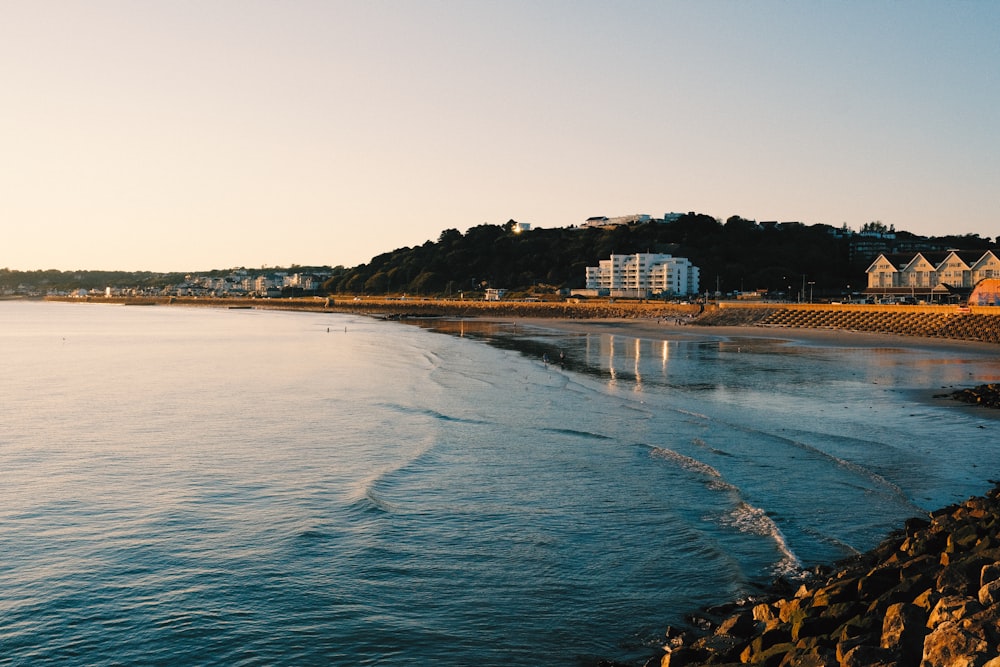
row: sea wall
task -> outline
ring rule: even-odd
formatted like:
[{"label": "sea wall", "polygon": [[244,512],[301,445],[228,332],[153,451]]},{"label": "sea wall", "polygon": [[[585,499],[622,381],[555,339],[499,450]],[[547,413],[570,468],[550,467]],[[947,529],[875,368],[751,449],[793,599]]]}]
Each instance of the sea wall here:
[{"label": "sea wall", "polygon": [[776,667],[838,665],[842,667],[898,666],[943,667],[1000,667],[1000,485],[987,494],[906,522],[904,529],[864,555],[843,562],[830,571],[817,571],[793,592],[779,587],[768,597],[707,611],[692,618],[694,629],[679,633],[670,631],[662,656],[648,663],[669,667],[750,664]]}]

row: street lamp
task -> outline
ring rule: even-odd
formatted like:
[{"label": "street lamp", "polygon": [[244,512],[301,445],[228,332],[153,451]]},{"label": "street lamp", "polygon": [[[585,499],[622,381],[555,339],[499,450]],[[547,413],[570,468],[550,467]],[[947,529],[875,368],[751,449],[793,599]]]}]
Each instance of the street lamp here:
[{"label": "street lamp", "polygon": [[813,303],[813,287],[815,283],[815,281],[809,281],[808,284],[810,288],[810,293],[809,304]]}]

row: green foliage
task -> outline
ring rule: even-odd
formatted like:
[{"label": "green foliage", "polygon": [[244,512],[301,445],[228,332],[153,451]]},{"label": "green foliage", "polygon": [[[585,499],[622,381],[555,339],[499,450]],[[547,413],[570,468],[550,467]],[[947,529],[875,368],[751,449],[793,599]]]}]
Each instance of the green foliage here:
[{"label": "green foliage", "polygon": [[[864,272],[874,255],[852,253],[848,236],[827,225],[762,225],[735,215],[724,223],[706,214],[689,213],[672,222],[629,225],[606,228],[554,228],[515,232],[516,222],[511,220],[503,225],[479,224],[462,233],[455,229],[442,230],[437,242],[387,252],[330,280],[323,286],[332,293],[403,294],[425,295],[477,291],[487,287],[505,288],[513,292],[538,292],[543,284],[548,289],[584,287],[585,269],[614,254],[661,252],[689,258],[700,270],[703,289],[730,291],[770,290],[798,292],[804,280],[815,282],[817,292],[865,284]],[[990,247],[990,240],[972,236],[947,238],[948,246],[974,249]],[[866,230],[883,229],[882,223],[867,223]]]},{"label": "green foliage", "polygon": [[472,227],[463,234],[452,228],[442,231],[437,242],[411,248],[401,248],[380,255],[329,280],[324,287],[332,293],[401,294],[425,295],[477,291],[489,286],[524,292],[543,284],[553,289],[584,287],[585,269],[612,255],[642,252],[663,252],[690,259],[700,268],[703,285],[719,285],[723,290],[754,289],[783,289],[806,273],[818,282],[858,284],[860,277],[851,273],[846,243],[831,236],[826,227],[795,226],[786,230],[767,229],[736,216],[723,224],[709,215],[690,213],[671,223],[650,223],[607,228],[555,228],[515,232],[513,219],[503,226],[483,224]]},{"label": "green foliage", "polygon": [[[839,231],[827,225],[764,225],[733,215],[725,223],[705,214],[689,213],[670,223],[655,222],[606,228],[555,228],[518,231],[514,219],[502,225],[480,224],[462,233],[455,229],[444,229],[436,241],[383,253],[356,267],[322,267],[322,272],[331,276],[322,286],[328,293],[381,295],[406,294],[425,296],[478,292],[487,287],[505,288],[512,292],[541,293],[585,286],[585,269],[614,254],[657,252],[688,258],[700,268],[702,289],[794,291],[801,290],[804,279],[815,283],[816,294],[865,284],[865,269],[878,252],[892,252],[894,247],[852,249],[847,227]],[[14,271],[0,268],[0,290],[14,290],[26,284],[43,292],[53,290],[121,288],[154,288],[184,283],[185,274],[140,272],[88,271]],[[997,247],[990,239],[971,234],[925,239],[875,222],[865,224],[864,231],[890,231],[909,249],[939,250],[950,247],[979,251]],[[232,270],[216,270],[198,275],[223,276]],[[308,273],[308,267],[292,267]]]}]

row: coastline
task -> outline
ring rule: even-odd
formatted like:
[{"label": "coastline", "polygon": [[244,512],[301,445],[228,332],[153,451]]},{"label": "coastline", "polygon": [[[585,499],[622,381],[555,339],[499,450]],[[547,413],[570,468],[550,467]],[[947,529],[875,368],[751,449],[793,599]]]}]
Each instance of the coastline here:
[{"label": "coastline", "polygon": [[[449,299],[327,298],[320,297],[284,299],[171,297],[44,297],[48,301],[70,303],[174,306],[282,310],[304,312],[357,314],[384,319],[480,319],[486,321],[511,321],[570,332],[592,332],[618,329],[640,338],[661,338],[665,335],[685,337],[765,338],[844,347],[920,347],[930,349],[1000,350],[1000,308],[979,308],[970,313],[956,307],[926,306],[898,307],[804,304],[670,304],[652,301],[617,302],[613,301],[484,302]],[[975,330],[949,329],[942,323],[974,318],[983,328]],[[813,316],[812,322],[791,324],[773,315],[785,313]],[[934,329],[925,325],[927,319],[933,319]],[[851,320],[840,320],[839,316],[850,316]]]},{"label": "coastline", "polygon": [[515,323],[519,326],[531,327],[572,334],[616,334],[650,340],[711,340],[764,339],[798,345],[812,345],[841,348],[892,348],[970,353],[976,356],[998,357],[1000,350],[997,345],[981,341],[937,338],[927,338],[887,333],[874,333],[860,331],[743,325],[717,326],[711,325],[659,323],[655,320],[630,318],[585,319],[535,318],[477,318],[491,321]]},{"label": "coastline", "polygon": [[688,615],[689,628],[668,630],[662,652],[645,662],[646,667],[695,667],[714,665],[758,664],[778,667],[832,665],[854,667],[919,665],[923,667],[1000,667],[1000,545],[996,539],[1000,520],[1000,486],[995,481],[993,489],[980,496],[911,519],[872,550],[828,567],[814,568],[799,585],[781,579],[762,597],[737,601]]}]

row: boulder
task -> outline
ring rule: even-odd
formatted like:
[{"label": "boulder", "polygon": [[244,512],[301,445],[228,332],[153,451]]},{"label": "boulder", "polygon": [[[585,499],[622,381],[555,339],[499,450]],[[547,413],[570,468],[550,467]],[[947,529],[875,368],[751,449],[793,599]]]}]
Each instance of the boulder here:
[{"label": "boulder", "polygon": [[989,583],[1000,580],[1000,562],[993,562],[983,566],[980,573],[980,587],[984,586]]},{"label": "boulder", "polygon": [[927,614],[920,608],[913,604],[897,603],[889,607],[883,620],[883,628],[880,644],[880,648],[892,650],[897,655],[903,664],[916,664],[921,657],[926,629]]},{"label": "boulder", "polygon": [[922,655],[921,667],[979,667],[989,656],[988,652],[990,648],[985,638],[982,628],[964,628],[962,622],[950,621],[943,621],[925,637]]},{"label": "boulder", "polygon": [[959,621],[968,616],[977,613],[983,609],[975,599],[969,597],[952,595],[942,597],[931,611],[926,624],[926,628],[933,629],[945,622],[954,622]]},{"label": "boulder", "polygon": [[990,607],[1000,603],[1000,580],[994,580],[981,587],[978,592],[978,599],[981,604],[986,607]]}]

